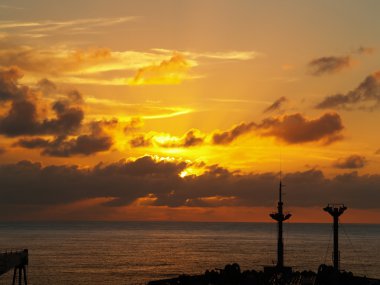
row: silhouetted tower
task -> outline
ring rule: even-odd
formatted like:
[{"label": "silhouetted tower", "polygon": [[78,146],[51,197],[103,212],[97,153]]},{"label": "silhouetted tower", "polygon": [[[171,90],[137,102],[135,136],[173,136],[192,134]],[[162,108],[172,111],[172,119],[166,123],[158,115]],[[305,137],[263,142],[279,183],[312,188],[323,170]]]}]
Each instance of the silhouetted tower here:
[{"label": "silhouetted tower", "polygon": [[347,208],[344,204],[328,204],[323,210],[329,213],[333,218],[334,223],[333,224],[334,242],[333,261],[334,269],[337,271],[341,270],[340,269],[340,262],[339,241],[339,237],[338,233],[339,229],[339,218],[344,212]]},{"label": "silhouetted tower", "polygon": [[284,214],[283,212],[282,191],[282,186],[283,186],[281,181],[280,179],[279,188],[279,199],[277,209],[279,210],[275,213],[271,213],[270,216],[273,219],[277,221],[278,225],[278,232],[277,253],[277,268],[282,269],[284,268],[284,254],[283,233],[283,222],[291,217],[291,214]]}]

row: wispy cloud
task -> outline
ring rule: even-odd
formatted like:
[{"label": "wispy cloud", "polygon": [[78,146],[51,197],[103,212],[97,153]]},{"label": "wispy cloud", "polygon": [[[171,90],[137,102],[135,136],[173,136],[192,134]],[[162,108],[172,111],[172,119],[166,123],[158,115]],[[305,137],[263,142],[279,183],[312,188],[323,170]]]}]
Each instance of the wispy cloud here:
[{"label": "wispy cloud", "polygon": [[[198,59],[202,58],[204,59],[225,60],[229,60],[233,61],[240,60],[246,61],[244,60],[250,60],[262,55],[261,53],[254,51],[226,51],[206,52],[184,51],[178,51],[182,54],[188,58],[193,59]],[[171,50],[163,49],[155,48],[157,49],[153,49],[153,50],[161,53],[168,54],[172,53],[172,51]]]},{"label": "wispy cloud", "polygon": [[132,16],[128,17],[106,18],[79,19],[56,21],[58,20],[46,20],[24,21],[0,21],[0,30],[8,30],[12,31],[13,35],[21,36],[26,34],[33,35],[37,34],[38,35],[48,36],[53,35],[58,32],[68,32],[85,33],[92,30],[100,28],[124,23],[127,22],[134,21],[138,18]]},{"label": "wispy cloud", "polygon": [[344,56],[325,56],[316,58],[312,60],[308,63],[308,70],[309,74],[316,76],[320,76],[330,74],[334,74],[342,71],[349,68],[353,65],[354,60],[353,55],[369,55],[374,53],[375,49],[371,47],[360,46],[360,47],[352,51],[348,54]]},{"label": "wispy cloud", "polygon": [[286,97],[282,96],[274,102],[262,112],[266,113],[278,111],[280,111],[283,106],[289,100]]},{"label": "wispy cloud", "polygon": [[24,8],[11,5],[0,4],[0,9],[4,9],[15,10],[23,10]]},{"label": "wispy cloud", "polygon": [[[155,51],[156,50],[142,51],[124,50],[120,51],[116,51],[106,48],[91,48],[83,49],[73,48],[63,45],[58,45],[46,48],[42,48],[25,45],[17,45],[7,41],[7,44],[0,48],[0,66],[17,66],[27,72],[23,81],[28,84],[36,81],[44,77],[50,78],[57,82],[63,83],[80,84],[103,85],[148,85],[171,84],[179,84],[186,80],[196,79],[204,77],[206,75],[200,75],[193,71],[194,68],[204,63],[200,57],[189,56],[185,53],[173,51],[169,54]],[[218,58],[211,59],[214,61],[222,60]],[[29,36],[40,36],[37,34],[32,34]],[[246,60],[246,56],[239,60]]]},{"label": "wispy cloud", "polygon": [[129,82],[130,85],[157,85],[178,84],[182,83],[186,79],[190,78],[189,73],[190,67],[198,65],[193,61],[188,61],[184,56],[179,53],[174,53],[169,60],[164,60],[158,64],[154,64],[140,68],[135,75]]},{"label": "wispy cloud", "polygon": [[312,60],[308,65],[310,74],[314,75],[315,76],[319,76],[327,74],[337,73],[338,72],[351,66],[351,57],[349,56],[344,56],[340,57],[336,56],[329,56],[327,57],[323,57]]}]

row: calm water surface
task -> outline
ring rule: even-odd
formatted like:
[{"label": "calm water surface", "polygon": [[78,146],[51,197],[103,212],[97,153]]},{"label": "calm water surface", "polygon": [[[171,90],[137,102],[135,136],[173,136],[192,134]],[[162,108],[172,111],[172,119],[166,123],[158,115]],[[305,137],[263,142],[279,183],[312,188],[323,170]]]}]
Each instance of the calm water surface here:
[{"label": "calm water surface", "polygon": [[[254,223],[187,223],[165,222],[77,222],[75,223],[0,223],[0,248],[29,248],[29,281],[31,285],[72,284],[144,284],[151,279],[174,277],[182,273],[203,273],[206,269],[223,268],[226,263],[238,262],[243,269],[261,269],[263,265],[271,265],[276,257],[276,224]],[[331,249],[332,245],[331,224],[285,224],[285,263],[297,270],[309,269],[317,270],[318,265],[324,262],[331,263]],[[357,274],[380,278],[380,225],[343,225],[341,232],[341,263],[343,268]],[[12,276],[11,272],[0,277],[0,284],[10,284]]]}]

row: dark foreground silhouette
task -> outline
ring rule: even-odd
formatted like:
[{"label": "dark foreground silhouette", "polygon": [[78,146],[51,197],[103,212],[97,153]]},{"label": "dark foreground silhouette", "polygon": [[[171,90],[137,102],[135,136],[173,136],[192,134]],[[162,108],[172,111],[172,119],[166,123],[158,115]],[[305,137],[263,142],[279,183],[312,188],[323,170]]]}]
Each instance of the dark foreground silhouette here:
[{"label": "dark foreground silhouette", "polygon": [[317,272],[309,271],[303,271],[301,272],[293,271],[291,267],[284,265],[283,222],[292,216],[288,213],[284,213],[284,204],[282,198],[282,182],[280,179],[279,188],[279,198],[277,208],[277,212],[271,213],[270,217],[277,222],[278,233],[277,238],[277,265],[264,267],[264,271],[249,270],[241,272],[239,264],[227,264],[224,269],[218,270],[207,271],[202,275],[182,275],[177,278],[149,282],[148,285],[245,285],[380,285],[380,280],[363,277],[354,276],[351,272],[347,272],[340,270],[339,233],[339,218],[347,208],[344,204],[329,204],[323,209],[333,217],[334,246],[333,257],[333,266],[320,265]]},{"label": "dark foreground silhouette", "polygon": [[310,271],[294,272],[290,271],[280,272],[281,271],[273,272],[249,270],[241,272],[239,264],[227,264],[224,269],[207,271],[202,275],[181,275],[176,278],[149,282],[148,285],[234,285],[298,285],[369,285],[380,285],[380,280],[354,276],[351,272],[337,272],[332,266],[322,265],[319,268],[317,273]]}]

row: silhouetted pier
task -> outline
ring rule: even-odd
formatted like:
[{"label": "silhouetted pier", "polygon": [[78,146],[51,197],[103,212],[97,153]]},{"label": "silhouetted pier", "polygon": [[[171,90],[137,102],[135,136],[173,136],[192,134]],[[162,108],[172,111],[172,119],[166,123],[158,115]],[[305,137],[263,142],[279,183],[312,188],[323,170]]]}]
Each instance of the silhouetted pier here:
[{"label": "silhouetted pier", "polygon": [[28,264],[28,249],[22,250],[13,250],[0,252],[0,275],[2,275],[13,269],[14,270],[13,275],[13,280],[12,285],[16,285],[16,279],[18,279],[18,284],[21,285],[23,280],[25,285],[27,285],[27,278],[26,267]]}]

